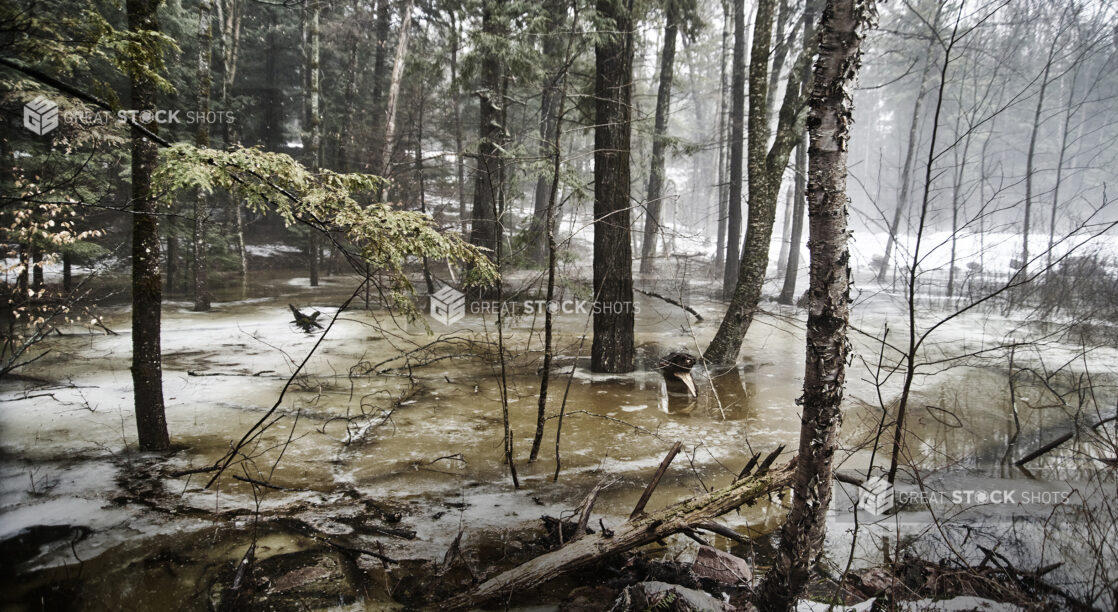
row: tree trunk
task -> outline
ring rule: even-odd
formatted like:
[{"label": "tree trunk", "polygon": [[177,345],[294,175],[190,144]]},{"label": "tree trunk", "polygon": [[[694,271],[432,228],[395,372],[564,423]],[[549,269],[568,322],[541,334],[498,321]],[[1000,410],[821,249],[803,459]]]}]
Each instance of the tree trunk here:
[{"label": "tree trunk", "polygon": [[778,298],[779,304],[790,305],[795,304],[795,295],[800,256],[804,221],[804,213],[806,205],[807,161],[807,151],[808,145],[805,138],[797,147],[794,184],[794,209],[792,213],[792,223],[787,264],[784,275],[782,290]]},{"label": "tree trunk", "polygon": [[[425,176],[423,160],[423,143],[425,100],[425,82],[421,81],[419,87],[419,93],[417,105],[416,128],[414,154],[414,161],[415,181],[418,192],[421,213],[427,214],[425,183]],[[422,259],[423,267],[423,273],[426,289],[429,295],[434,293],[436,289],[431,275],[428,257],[424,255]]]},{"label": "tree trunk", "polygon": [[413,0],[408,0],[401,17],[401,21],[398,38],[385,113],[385,131],[382,156],[381,154],[382,165],[379,170],[382,176],[387,177],[391,176],[391,160],[395,137],[396,125],[396,113],[401,81],[406,61],[408,41],[408,35],[413,5]]},{"label": "tree trunk", "polygon": [[[208,213],[206,195],[202,190],[197,190],[193,204],[192,253],[193,257],[193,311],[209,311],[211,304],[208,285],[208,271],[205,232],[205,227]],[[212,41],[212,9],[211,0],[201,0],[199,7],[197,76],[198,82],[197,108],[200,117],[205,118],[209,110],[212,81],[211,51]],[[199,147],[208,147],[210,143],[209,127],[205,120],[198,120],[194,144]]]},{"label": "tree trunk", "polygon": [[1080,67],[1077,63],[1072,75],[1065,108],[1064,119],[1061,129],[1060,147],[1056,167],[1056,175],[1054,181],[1050,219],[1046,268],[1050,274],[1052,267],[1058,208],[1060,202],[1059,198],[1069,140],[1070,124],[1072,118],[1079,108],[1074,102],[1076,87],[1079,75]]},{"label": "tree trunk", "polygon": [[[360,76],[363,66],[361,62],[362,52],[359,36],[353,34],[348,41],[349,45],[347,63],[344,73],[347,77],[341,121],[335,145],[336,149],[335,161],[337,170],[347,172],[357,166],[351,158],[353,156],[352,137],[353,132],[352,128],[360,82]],[[359,9],[356,0],[353,5],[355,17]]]},{"label": "tree trunk", "polygon": [[787,31],[791,9],[788,0],[780,0],[779,9],[776,13],[776,26],[772,38],[776,45],[771,51],[771,68],[769,72],[769,81],[766,94],[765,105],[769,112],[768,124],[772,124],[772,112],[775,107],[775,97],[779,87],[780,77],[784,67],[792,41],[792,37]]},{"label": "tree trunk", "polygon": [[67,294],[71,292],[73,287],[72,280],[72,268],[73,256],[69,253],[64,253],[62,256],[63,270],[63,292]]},{"label": "tree trunk", "polygon": [[166,270],[165,289],[170,294],[174,294],[177,288],[176,284],[179,274],[178,269],[179,257],[179,241],[176,235],[175,221],[173,217],[167,219],[165,225],[167,234],[166,241]]},{"label": "tree trunk", "polygon": [[268,31],[268,50],[265,61],[265,70],[267,74],[266,119],[267,128],[265,132],[266,146],[269,151],[278,152],[283,144],[283,110],[282,106],[283,92],[280,90],[277,59],[281,53],[277,37],[277,31],[279,27],[278,9],[272,8],[271,13],[271,25]]},{"label": "tree trunk", "polygon": [[[242,7],[241,0],[219,0],[215,5],[218,11],[218,18],[221,29],[221,43],[222,75],[220,97],[222,111],[231,111],[229,100],[235,81],[239,48],[242,16]],[[225,120],[222,124],[223,144],[228,147],[238,141],[235,132],[235,125],[231,122]]]},{"label": "tree trunk", "polygon": [[[542,56],[548,67],[544,75],[544,84],[541,92],[538,131],[539,142],[537,150],[541,160],[553,157],[555,147],[551,139],[555,136],[555,125],[558,120],[559,93],[558,88],[559,70],[566,59],[562,57],[563,49],[558,33],[558,24],[563,22],[568,4],[562,0],[549,0],[546,4],[551,31],[542,38]],[[537,263],[544,263],[548,260],[547,224],[552,178],[549,171],[544,170],[537,176],[534,194],[533,216],[526,240],[528,258]],[[553,210],[550,218],[554,218]]]},{"label": "tree trunk", "polygon": [[41,247],[33,245],[31,249],[32,265],[32,284],[31,289],[37,292],[42,290],[44,286],[43,252]]},{"label": "tree trunk", "polygon": [[667,0],[664,40],[660,62],[660,73],[655,114],[651,164],[648,187],[645,200],[646,211],[643,235],[640,269],[640,274],[651,274],[656,250],[656,239],[660,229],[664,175],[667,124],[669,119],[675,50],[679,24],[679,8],[677,0]]},{"label": "tree trunk", "polygon": [[[966,133],[962,136],[963,144],[960,158],[958,146],[954,147],[955,155],[955,173],[952,193],[950,257],[946,293],[946,298],[951,298],[955,295],[956,277],[957,245],[958,240],[960,209],[966,202],[962,194],[971,141],[974,131],[972,126],[968,126]],[[956,143],[960,140],[958,118],[956,124]]]},{"label": "tree trunk", "polygon": [[[749,214],[745,243],[730,304],[715,336],[704,353],[704,359],[711,363],[726,364],[735,362],[761,296],[769,259],[769,250],[781,181],[791,152],[801,139],[806,115],[803,101],[811,87],[811,60],[815,51],[809,47],[802,50],[792,68],[779,114],[779,120],[772,146],[768,145],[770,134],[766,104],[767,74],[764,58],[768,58],[775,0],[762,0],[757,6],[749,75],[750,93],[748,171]],[[810,41],[813,37],[813,4],[809,3],[804,11],[803,22]]]},{"label": "tree trunk", "polygon": [[[743,186],[743,153],[745,98],[745,21],[744,0],[734,0],[734,40],[731,83],[729,183],[727,204],[728,212],[728,221],[725,248],[725,263],[723,283],[723,298],[731,296],[738,275],[740,263],[742,186]],[[760,0],[763,5],[770,6],[769,15],[771,19],[771,0]],[[760,4],[758,12],[760,18]]]},{"label": "tree trunk", "polygon": [[597,0],[596,11],[610,33],[601,35],[595,46],[596,75],[595,80],[594,185],[594,218],[593,285],[594,289],[593,338],[591,353],[592,371],[602,373],[630,372],[633,368],[634,346],[634,326],[630,206],[630,167],[631,103],[633,44],[632,0]]},{"label": "tree trunk", "polygon": [[[505,103],[500,94],[504,71],[501,58],[493,51],[483,53],[480,70],[481,82],[479,118],[479,139],[470,241],[474,245],[489,249],[488,255],[492,260],[502,233],[496,211],[503,206],[497,200],[503,180],[503,144],[505,136]],[[496,17],[494,2],[487,0],[484,5],[482,23],[482,33],[498,37],[503,30]]]},{"label": "tree trunk", "polygon": [[729,0],[722,0],[724,18],[720,59],[720,77],[718,133],[716,139],[718,146],[717,193],[718,199],[716,208],[717,214],[717,232],[714,262],[714,270],[723,269],[725,258],[728,208],[727,203],[728,198],[726,149],[727,145],[727,115],[729,88],[726,72],[726,56],[729,45],[730,34],[733,27],[734,17]]},{"label": "tree trunk", "polygon": [[[160,276],[160,242],[155,200],[152,193],[151,177],[157,162],[156,144],[133,127],[131,161],[132,241],[132,372],[137,429],[140,449],[144,451],[162,451],[170,447],[163,400],[160,338],[162,286]],[[130,32],[158,32],[157,9],[160,0],[127,0],[128,25]],[[156,88],[152,80],[137,72],[130,75],[131,95],[131,108],[137,111],[154,111],[156,103]],[[156,131],[157,124],[147,124],[149,130]]]},{"label": "tree trunk", "polygon": [[849,347],[848,339],[850,270],[847,243],[847,150],[853,114],[853,84],[860,61],[862,40],[875,18],[875,4],[870,0],[829,0],[824,11],[810,107],[810,160],[808,194],[810,225],[810,298],[808,314],[802,422],[791,509],[784,524],[775,562],[758,589],[757,604],[762,610],[792,610],[806,586],[812,566],[822,550],[833,482],[832,463],[842,419],[841,409]]},{"label": "tree trunk", "polygon": [[[375,47],[372,76],[373,85],[371,95],[372,115],[374,119],[372,133],[375,138],[383,134],[381,106],[384,89],[385,68],[387,60],[387,48],[391,17],[391,0],[379,0],[377,7],[377,22],[375,32]],[[371,168],[378,172],[383,168],[385,161],[380,158],[383,152],[383,146],[378,147],[374,144],[372,151]]]},{"label": "tree trunk", "polygon": [[793,211],[795,204],[795,200],[794,189],[789,189],[786,193],[784,209],[784,216],[781,228],[782,229],[779,253],[776,266],[777,272],[786,271],[788,258],[791,245],[791,227]]},{"label": "tree trunk", "polygon": [[911,177],[918,139],[918,128],[923,102],[928,90],[928,78],[934,62],[933,53],[937,41],[936,34],[942,9],[941,5],[936,11],[931,24],[933,31],[929,33],[929,40],[924,55],[925,60],[909,126],[909,131],[906,149],[905,161],[902,169],[900,191],[893,217],[889,226],[886,247],[877,272],[877,280],[883,283],[889,268],[893,249],[899,231],[900,221],[907,210],[910,191]]},{"label": "tree trunk", "polygon": [[[320,91],[320,38],[319,34],[320,0],[310,0],[308,5],[307,26],[307,41],[308,47],[306,59],[308,82],[308,108],[307,113],[309,132],[305,141],[308,157],[308,169],[312,172],[317,172],[320,167],[321,130]],[[309,284],[313,287],[319,285],[319,249],[316,231],[312,228],[309,233],[307,246],[309,270]]]},{"label": "tree trunk", "polygon": [[451,21],[452,35],[450,46],[451,61],[450,66],[450,85],[453,102],[455,153],[456,187],[459,205],[459,220],[461,232],[465,235],[468,230],[467,214],[468,210],[465,197],[465,163],[463,158],[464,152],[463,142],[464,138],[461,113],[461,89],[458,79],[457,61],[460,36],[455,10],[448,10],[449,16]]},{"label": "tree trunk", "polygon": [[1029,254],[1029,236],[1031,229],[1031,223],[1033,199],[1033,180],[1036,145],[1040,129],[1043,122],[1042,117],[1045,95],[1049,84],[1049,76],[1055,54],[1056,42],[1061,38],[1055,37],[1049,51],[1048,58],[1043,71],[1037,103],[1034,115],[1026,159],[1025,180],[1025,186],[1026,192],[1024,206],[1024,215],[1022,237],[1021,265],[1017,274],[1021,280],[1028,279]]}]

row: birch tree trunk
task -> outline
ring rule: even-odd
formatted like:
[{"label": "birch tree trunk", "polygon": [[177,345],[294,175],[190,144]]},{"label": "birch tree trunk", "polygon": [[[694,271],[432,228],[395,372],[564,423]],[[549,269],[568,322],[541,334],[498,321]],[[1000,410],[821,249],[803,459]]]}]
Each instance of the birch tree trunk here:
[{"label": "birch tree trunk", "polygon": [[876,8],[873,0],[829,0],[823,14],[809,119],[810,133],[808,196],[810,245],[810,298],[807,329],[803,413],[798,457],[793,484],[792,507],[782,528],[780,545],[773,567],[759,585],[757,603],[762,610],[792,610],[806,585],[811,569],[822,548],[833,483],[832,463],[842,419],[840,408],[845,384],[845,365],[850,351],[848,339],[850,270],[847,243],[847,204],[846,187],[849,128],[852,123],[854,82],[860,62],[862,41],[875,19]]},{"label": "birch tree trunk", "polygon": [[408,43],[408,36],[412,10],[414,4],[413,0],[408,0],[401,17],[401,21],[385,113],[385,133],[383,146],[381,175],[385,177],[390,176],[392,150],[395,140],[397,103],[406,59]]},{"label": "birch tree trunk", "polygon": [[789,242],[789,251],[784,275],[782,291],[778,298],[779,304],[792,305],[795,301],[795,294],[800,258],[806,201],[807,165],[807,152],[808,144],[805,138],[797,147],[795,166],[794,191],[794,197],[795,201],[792,213],[792,224]]}]

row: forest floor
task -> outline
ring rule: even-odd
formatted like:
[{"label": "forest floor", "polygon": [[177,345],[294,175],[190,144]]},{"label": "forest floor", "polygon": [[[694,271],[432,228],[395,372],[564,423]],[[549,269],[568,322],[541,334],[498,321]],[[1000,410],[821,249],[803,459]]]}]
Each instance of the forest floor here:
[{"label": "forest floor", "polygon": [[[3,580],[6,603],[79,601],[84,608],[203,608],[226,597],[250,548],[253,587],[264,597],[323,608],[359,598],[392,606],[449,594],[473,580],[533,557],[550,547],[539,526],[540,516],[567,518],[592,486],[610,478],[593,513],[605,528],[623,521],[667,448],[678,439],[684,447],[649,505],[658,508],[728,482],[753,453],[795,447],[800,428],[795,404],[802,382],[803,313],[769,304],[747,339],[742,366],[728,371],[697,371],[699,399],[668,390],[654,363],[671,349],[698,353],[716,327],[721,306],[696,289],[688,294],[704,321],[656,298],[638,297],[638,372],[616,377],[588,373],[585,315],[560,316],[548,415],[564,410],[560,479],[554,483],[556,418],[548,420],[539,461],[526,462],[535,421],[542,320],[525,314],[506,320],[508,402],[521,490],[514,490],[502,456],[501,396],[494,317],[471,315],[449,328],[430,320],[396,325],[381,312],[352,308],[341,315],[261,433],[212,487],[205,487],[213,472],[187,473],[214,465],[277,400],[280,390],[320,337],[294,327],[288,303],[330,321],[355,284],[349,276],[328,277],[315,289],[305,279],[275,274],[235,299],[218,300],[212,313],[197,313],[173,298],[165,307],[163,332],[166,412],[176,450],[165,458],[136,453],[131,404],[127,307],[106,308],[103,322],[119,336],[75,326],[49,341],[51,352],[0,391],[0,539],[9,553]],[[1013,425],[1004,350],[981,352],[1010,338],[1045,338],[1044,324],[986,310],[944,324],[927,346],[930,366],[920,377],[905,464],[919,466],[928,486],[944,490],[1057,490],[1112,481],[1090,457],[1101,452],[1087,436],[1029,466],[1040,481],[1000,466]],[[899,542],[929,556],[945,546],[976,563],[993,536],[959,541],[935,508],[910,507],[885,534],[851,528],[852,513],[840,505],[828,535],[826,567],[865,571],[896,555]],[[864,475],[880,413],[876,397],[894,397],[899,378],[873,384],[881,328],[898,329],[896,293],[861,293],[855,309],[856,345],[862,358],[850,375],[841,471]],[[1024,568],[1034,559],[1063,562],[1049,577],[1066,584],[1089,580],[1097,559],[1071,554],[1080,532],[1062,539],[1022,511],[973,504],[953,509],[956,525],[977,519],[1025,534],[1000,550]],[[1090,371],[1102,406],[1113,399],[1113,345],[1084,352],[1065,336],[1016,353],[1016,367],[1038,369],[1082,362],[1049,378],[1048,385]],[[754,540],[748,547],[715,535],[710,543],[763,569],[769,561],[783,501],[775,497],[726,516],[723,523]],[[1020,453],[1038,446],[1076,422],[1083,404],[1048,410],[1043,384],[1019,385]],[[677,538],[607,566],[619,577],[627,564],[693,560],[699,545]],[[564,601],[574,588],[601,577],[600,567],[516,596],[519,605]],[[937,356],[960,351],[974,354],[946,369],[936,364]],[[918,325],[930,326],[943,312],[924,307]],[[669,295],[683,290],[649,281],[643,287]]]}]

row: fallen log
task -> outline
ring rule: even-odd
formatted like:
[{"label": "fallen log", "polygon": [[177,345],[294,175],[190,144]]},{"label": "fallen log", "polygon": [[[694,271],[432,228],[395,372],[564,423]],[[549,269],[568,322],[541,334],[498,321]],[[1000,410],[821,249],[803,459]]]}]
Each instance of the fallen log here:
[{"label": "fallen log", "polygon": [[771,492],[778,491],[790,486],[795,470],[795,459],[787,463],[760,474],[737,481],[699,497],[688,499],[649,514],[642,514],[607,532],[587,535],[564,546],[506,571],[467,591],[440,603],[437,607],[441,610],[458,610],[474,607],[499,596],[529,589],[570,571],[587,566],[603,559],[693,528],[700,528],[716,518]]}]

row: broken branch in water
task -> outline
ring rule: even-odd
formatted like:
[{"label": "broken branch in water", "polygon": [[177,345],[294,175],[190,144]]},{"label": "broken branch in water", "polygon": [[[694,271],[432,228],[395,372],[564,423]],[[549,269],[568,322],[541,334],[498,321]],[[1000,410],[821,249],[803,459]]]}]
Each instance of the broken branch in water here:
[{"label": "broken branch in water", "polygon": [[264,481],[238,475],[231,476],[236,480],[264,487],[276,490],[287,491],[304,491],[305,489],[290,488],[272,484]]},{"label": "broken branch in water", "polygon": [[694,316],[695,316],[697,321],[704,321],[703,317],[693,308],[680,302],[657,293],[639,289],[635,289],[637,292],[650,297],[656,298],[683,309]]},{"label": "broken branch in water", "polygon": [[791,484],[795,469],[795,459],[785,464],[698,497],[684,500],[661,510],[629,520],[611,531],[588,535],[563,547],[508,570],[465,592],[441,603],[438,609],[453,610],[475,607],[496,597],[513,592],[525,591],[567,572],[590,565],[603,559],[708,523],[715,518],[773,492],[786,488]]},{"label": "broken branch in water", "polygon": [[644,491],[639,499],[630,516],[630,520],[643,513],[644,509],[652,494],[675,457],[681,451],[681,441],[676,441],[666,455]]}]

